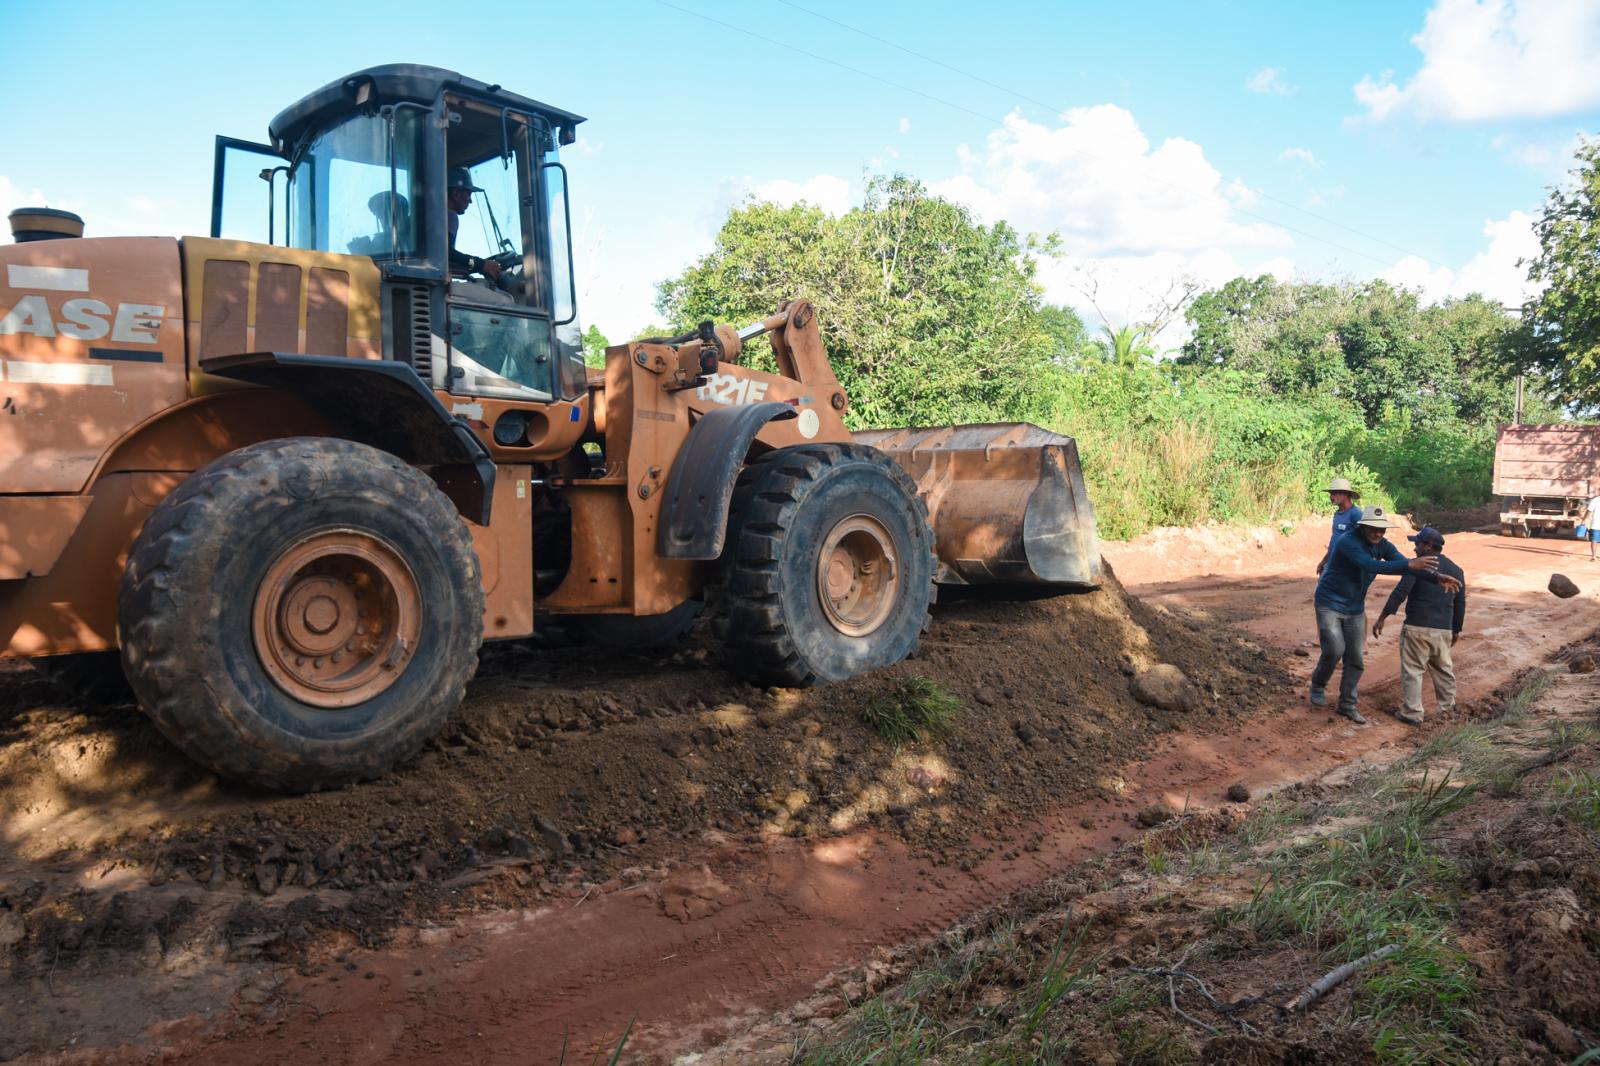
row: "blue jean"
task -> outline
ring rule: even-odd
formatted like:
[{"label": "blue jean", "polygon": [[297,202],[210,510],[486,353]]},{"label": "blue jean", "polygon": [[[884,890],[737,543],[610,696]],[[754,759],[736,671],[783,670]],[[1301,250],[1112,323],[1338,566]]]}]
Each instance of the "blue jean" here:
[{"label": "blue jean", "polygon": [[1355,710],[1357,705],[1357,688],[1364,669],[1364,648],[1366,629],[1366,615],[1364,611],[1354,614],[1343,614],[1317,605],[1316,616],[1321,654],[1311,680],[1313,689],[1324,689],[1332,676],[1336,665],[1343,663],[1338,705],[1339,710]]}]

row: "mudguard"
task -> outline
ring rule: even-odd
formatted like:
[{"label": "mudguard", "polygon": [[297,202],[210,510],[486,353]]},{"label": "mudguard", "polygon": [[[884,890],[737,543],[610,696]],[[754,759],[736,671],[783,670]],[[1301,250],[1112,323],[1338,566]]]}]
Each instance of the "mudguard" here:
[{"label": "mudguard", "polygon": [[200,360],[200,368],[207,373],[290,392],[346,432],[350,439],[377,447],[418,466],[460,468],[467,476],[465,516],[482,525],[489,525],[496,468],[486,447],[467,426],[452,416],[410,365],[396,361],[272,352],[263,352],[213,357]]},{"label": "mudguard", "polygon": [[658,555],[675,560],[715,560],[723,550],[732,492],[753,440],[770,420],[798,417],[796,408],[786,403],[773,401],[714,409],[700,418],[679,450],[671,470],[658,533]]}]

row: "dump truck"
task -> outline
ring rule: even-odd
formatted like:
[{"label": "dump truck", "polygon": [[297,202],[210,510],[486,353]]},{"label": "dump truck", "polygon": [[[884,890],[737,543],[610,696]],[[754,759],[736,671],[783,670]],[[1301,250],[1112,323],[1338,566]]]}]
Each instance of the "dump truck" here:
[{"label": "dump truck", "polygon": [[1506,425],[1499,427],[1493,465],[1493,493],[1501,498],[1500,533],[1505,536],[1528,537],[1540,533],[1571,535],[1582,519],[1588,500],[1600,494],[1600,425],[1546,424],[1542,425]]},{"label": "dump truck", "polygon": [[[377,776],[414,754],[460,704],[483,642],[522,639],[555,620],[622,644],[674,643],[704,607],[732,668],[762,683],[794,687],[836,681],[897,662],[916,650],[938,583],[1095,587],[1102,575],[1092,513],[1073,440],[1026,424],[908,428],[853,434],[812,305],[798,295],[744,328],[714,323],[608,348],[603,371],[586,371],[579,337],[564,147],[574,142],[582,117],[444,69],[390,64],[361,71],[315,90],[270,121],[266,144],[218,136],[209,237],[82,237],[82,220],[49,208],[12,213],[17,241],[0,252],[0,647],[74,690],[103,696],[123,685],[175,746],[222,775],[282,790],[313,790]],[[771,371],[740,360],[759,342]]]}]

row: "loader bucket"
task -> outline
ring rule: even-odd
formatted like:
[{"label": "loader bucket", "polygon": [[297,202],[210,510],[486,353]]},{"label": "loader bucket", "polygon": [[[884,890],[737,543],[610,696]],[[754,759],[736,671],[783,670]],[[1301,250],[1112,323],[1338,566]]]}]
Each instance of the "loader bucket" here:
[{"label": "loader bucket", "polygon": [[887,453],[912,477],[927,505],[936,540],[941,584],[1042,584],[1093,589],[1101,582],[1101,561],[1093,512],[1085,486],[1074,440],[1027,423],[1012,423],[926,428],[871,430],[854,433],[855,440]]}]

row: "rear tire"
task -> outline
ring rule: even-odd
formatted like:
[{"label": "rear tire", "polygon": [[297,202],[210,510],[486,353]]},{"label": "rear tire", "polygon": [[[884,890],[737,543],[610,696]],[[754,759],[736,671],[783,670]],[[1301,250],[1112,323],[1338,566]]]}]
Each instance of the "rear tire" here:
[{"label": "rear tire", "polygon": [[30,659],[31,665],[57,689],[77,702],[89,705],[124,704],[134,700],[134,694],[124,674],[119,651],[108,651],[75,653]]},{"label": "rear tire", "polygon": [[860,445],[825,444],[778,449],[745,468],[735,489],[716,602],[716,627],[734,669],[764,683],[795,687],[840,680],[901,661],[916,650],[934,598],[933,537],[925,508],[909,476],[882,452]]},{"label": "rear tire", "polygon": [[163,734],[192,758],[225,776],[282,790],[311,791],[375,777],[415,754],[457,707],[477,663],[485,599],[470,535],[454,507],[427,475],[379,449],[338,439],[290,438],[238,449],[190,476],[153,511],[131,550],[119,604],[123,663],[138,700]]}]

